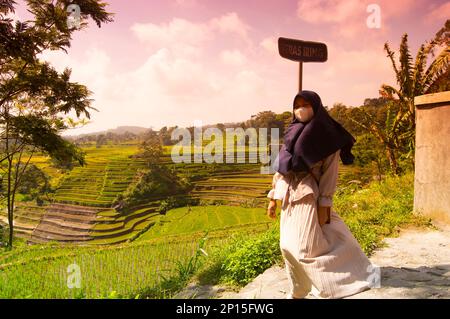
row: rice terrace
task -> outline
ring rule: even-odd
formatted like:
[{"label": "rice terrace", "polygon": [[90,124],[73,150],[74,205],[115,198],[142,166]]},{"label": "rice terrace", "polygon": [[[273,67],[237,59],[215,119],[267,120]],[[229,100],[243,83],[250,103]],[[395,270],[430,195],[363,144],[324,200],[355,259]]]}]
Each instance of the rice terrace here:
[{"label": "rice terrace", "polygon": [[[86,167],[76,167],[68,173],[64,175],[52,197],[51,203],[40,206],[25,203],[17,206],[15,225],[18,236],[34,243],[48,242],[53,240],[70,243],[111,244],[124,242],[134,238],[140,232],[157,222],[161,203],[167,197],[153,198],[135,208],[129,209],[126,214],[121,214],[111,208],[117,196],[125,191],[136,178],[138,170],[145,168],[145,163],[141,160],[129,157],[138,151],[136,145],[105,145],[98,149],[94,147],[86,148]],[[162,162],[167,161],[166,165],[178,171],[181,177],[190,176],[196,180],[194,189],[188,194],[189,199],[206,202],[227,199],[230,203],[253,202],[265,198],[265,192],[270,183],[271,176],[261,176],[258,165],[225,165],[221,168],[217,167],[210,174],[207,164],[171,164],[169,156],[162,156]],[[234,226],[232,224],[241,224],[238,211],[236,216],[228,216],[229,221],[215,221],[218,227]],[[51,174],[58,174],[57,170],[45,165],[45,160],[36,157],[36,165]],[[261,217],[260,220],[249,220],[256,223],[265,220]]]},{"label": "rice terrace", "polygon": [[[32,163],[54,178],[60,178],[59,184],[46,202],[38,206],[34,201],[22,201],[17,205],[14,223],[16,236],[28,243],[40,244],[49,243],[51,247],[43,251],[32,246],[22,252],[23,256],[19,260],[22,265],[34,254],[39,254],[43,260],[42,271],[50,275],[55,274],[45,266],[49,264],[48,260],[58,260],[58,264],[73,259],[70,246],[55,250],[51,243],[75,244],[84,246],[73,250],[77,259],[89,252],[95,252],[95,258],[102,258],[96,254],[108,251],[125,255],[135,256],[130,250],[136,249],[142,253],[156,249],[155,254],[170,253],[165,258],[174,263],[173,257],[186,258],[195,250],[195,246],[208,229],[208,245],[225,241],[234,232],[244,231],[257,233],[266,230],[271,222],[266,218],[264,209],[266,189],[270,186],[271,176],[260,174],[258,165],[241,164],[216,166],[213,171],[205,164],[171,164],[169,154],[162,156],[161,161],[176,171],[181,178],[188,176],[195,181],[191,191],[183,196],[184,200],[201,206],[188,206],[161,211],[167,197],[156,196],[145,202],[121,212],[111,208],[116,197],[125,191],[136,180],[138,172],[146,167],[144,161],[132,157],[138,150],[136,144],[120,144],[97,147],[86,147],[86,166],[76,167],[64,175],[47,163],[48,159],[36,155]],[[2,274],[6,275],[6,269],[14,269],[17,265],[7,262],[14,259],[14,253],[2,255]],[[116,248],[91,249],[87,246],[107,246],[122,243],[130,243]],[[141,268],[151,270],[149,277],[160,267],[160,259],[157,264]],[[2,290],[2,293],[11,293],[10,297],[15,296],[14,291]],[[1,221],[6,225],[7,220],[4,214]],[[49,295],[44,297],[62,297],[65,295]],[[38,276],[42,282],[49,282]],[[97,296],[90,294],[86,297]]]},{"label": "rice terrace", "polygon": [[[59,180],[52,193],[45,194],[41,200],[25,200],[18,202],[15,213],[14,225],[18,248],[1,254],[1,298],[98,298],[112,296],[132,297],[136,296],[163,297],[174,289],[161,287],[162,278],[179,275],[181,265],[206,257],[199,249],[208,253],[242,237],[255,238],[277,224],[265,217],[266,192],[270,187],[272,176],[259,173],[261,164],[224,164],[172,163],[170,159],[170,147],[165,147],[160,159],[163,166],[174,172],[179,179],[188,179],[191,185],[188,193],[169,196],[152,196],[135,206],[117,209],[117,199],[131,186],[135,185],[146,166],[145,160],[135,156],[139,151],[137,141],[127,143],[83,146],[83,150],[86,154],[86,166],[77,166],[67,171],[53,167],[47,157],[36,155],[31,162],[53,179]],[[80,288],[68,289],[67,284],[72,272],[66,270],[72,263],[80,267],[82,280]],[[341,167],[341,175],[344,179],[354,169]],[[2,213],[2,225],[7,226],[7,217]]]},{"label": "rice terrace", "polygon": [[[303,1],[261,2],[259,11],[243,2],[225,9],[213,2],[187,1],[133,1],[132,5],[122,1],[0,0],[0,299],[173,299],[192,285],[203,287],[221,286],[236,293],[272,267],[284,265],[285,249],[280,249],[281,217],[289,205],[275,205],[292,199],[293,206],[318,212],[313,215],[299,215],[315,222],[313,230],[332,229],[330,212],[342,219],[347,235],[340,234],[366,257],[384,247],[384,238],[397,236],[403,228],[435,229],[434,221],[448,213],[429,215],[415,208],[415,204],[440,205],[447,179],[438,171],[447,155],[445,113],[449,104],[449,48],[450,20],[441,18],[449,4],[419,4],[410,12],[429,14],[421,25],[416,16],[405,19],[403,35],[381,31],[378,14],[394,3],[367,6],[360,2],[350,12],[335,1],[320,1],[313,5]],[[282,150],[284,164],[302,163],[306,177],[292,195],[272,199]],[[347,154],[331,164],[317,167],[321,182],[311,171],[314,164],[332,155],[331,149]],[[334,189],[311,204],[312,196],[295,197],[303,190],[315,196],[315,188],[306,184],[308,180],[319,189]],[[344,12],[341,22],[329,13]],[[295,94],[315,94],[317,100]],[[355,24],[341,34],[339,30],[348,24]],[[424,106],[416,115],[416,102]],[[324,42],[309,41],[311,36]],[[420,187],[421,202],[416,195]]]}]

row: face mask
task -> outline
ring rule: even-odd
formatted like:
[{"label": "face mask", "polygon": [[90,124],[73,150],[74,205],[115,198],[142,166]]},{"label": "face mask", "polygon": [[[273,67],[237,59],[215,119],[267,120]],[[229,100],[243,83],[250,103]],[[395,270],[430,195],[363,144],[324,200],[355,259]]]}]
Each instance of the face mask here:
[{"label": "face mask", "polygon": [[294,112],[296,118],[301,122],[308,122],[313,116],[314,115],[312,107],[308,108],[304,107],[298,107]]}]

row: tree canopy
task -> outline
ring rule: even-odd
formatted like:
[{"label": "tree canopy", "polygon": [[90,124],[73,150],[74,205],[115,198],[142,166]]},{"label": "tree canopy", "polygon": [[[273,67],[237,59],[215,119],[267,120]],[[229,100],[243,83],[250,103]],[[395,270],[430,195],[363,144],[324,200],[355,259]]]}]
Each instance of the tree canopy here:
[{"label": "tree canopy", "polygon": [[[15,195],[31,158],[36,151],[40,151],[61,162],[76,161],[81,165],[85,164],[83,153],[74,145],[60,136],[61,131],[90,119],[91,101],[91,93],[85,85],[70,81],[71,70],[67,68],[60,73],[47,62],[40,59],[40,54],[47,50],[61,50],[67,53],[74,32],[87,27],[89,18],[94,20],[98,27],[112,21],[112,14],[106,11],[107,4],[98,0],[26,0],[25,4],[33,19],[25,21],[15,21],[10,17],[18,4],[12,0],[0,0],[0,160],[0,164],[5,172],[7,184],[5,197],[7,204],[10,233],[9,244],[12,248],[13,218]],[[74,26],[68,23],[69,15],[67,10],[69,5],[80,7],[79,25]]]}]

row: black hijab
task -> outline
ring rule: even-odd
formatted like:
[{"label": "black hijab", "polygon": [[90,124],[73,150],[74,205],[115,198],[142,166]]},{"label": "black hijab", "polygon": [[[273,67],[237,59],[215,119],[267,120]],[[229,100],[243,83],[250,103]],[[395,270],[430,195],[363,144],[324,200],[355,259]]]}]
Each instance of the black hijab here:
[{"label": "black hijab", "polygon": [[293,117],[292,121],[289,125],[284,136],[284,143],[280,149],[278,165],[277,171],[284,175],[289,171],[304,171],[308,172],[312,165],[340,149],[340,157],[344,165],[352,164],[354,159],[351,149],[356,139],[339,123],[332,118],[324,107],[318,94],[312,91],[303,90],[296,95],[293,104],[294,108],[296,98],[302,97],[310,103],[314,111],[314,115],[310,121],[303,123],[296,118],[293,109]]}]

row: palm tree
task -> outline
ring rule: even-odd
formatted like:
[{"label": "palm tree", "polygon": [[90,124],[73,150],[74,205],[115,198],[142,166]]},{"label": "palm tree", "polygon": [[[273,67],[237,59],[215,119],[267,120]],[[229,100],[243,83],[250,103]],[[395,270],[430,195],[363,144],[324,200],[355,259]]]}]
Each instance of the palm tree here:
[{"label": "palm tree", "polygon": [[[390,99],[399,101],[402,108],[400,114],[404,117],[415,127],[415,116],[414,97],[420,95],[442,91],[450,89],[448,80],[449,76],[450,37],[448,37],[450,30],[450,20],[447,20],[443,28],[439,31],[431,42],[421,45],[416,56],[414,66],[412,63],[412,58],[410,54],[407,39],[407,34],[403,35],[400,47],[400,68],[398,68],[394,57],[394,53],[386,42],[384,47],[392,63],[396,76],[397,82],[399,89],[389,85],[383,84],[380,91],[381,95]],[[444,45],[441,52],[427,68],[426,67],[428,57],[430,54],[434,55],[434,50],[440,45]]]},{"label": "palm tree", "polygon": [[[387,99],[387,113],[386,120],[383,125],[375,120],[368,112],[360,111],[365,123],[356,122],[374,134],[385,147],[392,172],[396,175],[400,173],[396,154],[399,153],[414,164],[415,136],[415,113],[414,96],[450,90],[449,72],[450,40],[450,20],[447,20],[443,28],[437,32],[433,40],[421,45],[413,62],[408,45],[408,35],[404,34],[401,41],[399,52],[400,68],[395,60],[394,53],[386,42],[384,48],[391,61],[396,77],[398,88],[383,83],[379,92],[382,97]],[[427,61],[430,55],[435,58],[427,67]],[[435,52],[440,49],[439,54],[435,57]]]}]

